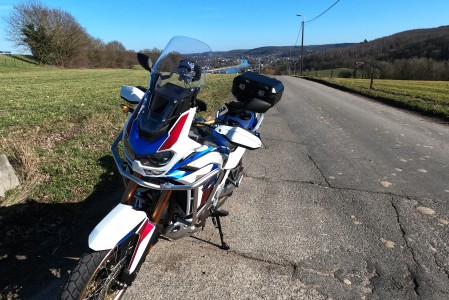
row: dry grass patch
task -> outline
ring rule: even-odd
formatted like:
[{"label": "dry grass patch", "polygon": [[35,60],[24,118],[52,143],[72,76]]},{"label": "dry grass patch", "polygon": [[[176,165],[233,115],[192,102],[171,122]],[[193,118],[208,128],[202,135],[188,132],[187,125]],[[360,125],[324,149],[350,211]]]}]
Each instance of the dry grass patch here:
[{"label": "dry grass patch", "polygon": [[[16,173],[20,182],[20,187],[8,192],[6,197],[2,200],[0,197],[0,206],[7,206],[22,203],[31,195],[34,187],[39,184],[45,182],[47,176],[40,171],[40,159],[36,152],[26,144],[18,141],[8,140],[9,150],[10,148],[9,158],[10,162]],[[2,138],[2,143],[6,143],[6,139]]]}]

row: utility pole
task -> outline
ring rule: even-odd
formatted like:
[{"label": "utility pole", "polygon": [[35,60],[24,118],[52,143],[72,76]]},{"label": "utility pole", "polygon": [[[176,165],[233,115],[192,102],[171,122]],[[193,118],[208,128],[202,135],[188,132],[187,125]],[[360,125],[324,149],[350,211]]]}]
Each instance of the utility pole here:
[{"label": "utility pole", "polygon": [[290,75],[292,71],[291,68],[292,70],[292,65],[291,52],[292,48],[290,46],[289,59],[289,65],[288,63],[289,69],[288,71],[289,75]]},{"label": "utility pole", "polygon": [[301,51],[300,62],[300,74],[302,77],[303,73],[303,58],[304,40],[304,16],[302,14],[298,14],[295,16],[302,16],[302,21],[301,25],[302,31]]}]

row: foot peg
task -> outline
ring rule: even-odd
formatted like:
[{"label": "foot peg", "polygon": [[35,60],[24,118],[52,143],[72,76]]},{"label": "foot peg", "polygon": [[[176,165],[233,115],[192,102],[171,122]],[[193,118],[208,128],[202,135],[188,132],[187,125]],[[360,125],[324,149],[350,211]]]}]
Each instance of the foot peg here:
[{"label": "foot peg", "polygon": [[211,214],[212,217],[225,217],[229,215],[229,212],[225,210],[214,210]]}]

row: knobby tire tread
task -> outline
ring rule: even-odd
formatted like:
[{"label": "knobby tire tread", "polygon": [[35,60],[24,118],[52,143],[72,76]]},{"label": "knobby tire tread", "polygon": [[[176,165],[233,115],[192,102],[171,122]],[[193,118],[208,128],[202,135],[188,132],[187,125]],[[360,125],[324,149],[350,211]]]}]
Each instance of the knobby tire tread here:
[{"label": "knobby tire tread", "polygon": [[84,290],[99,266],[102,261],[108,252],[109,251],[102,251],[100,252],[95,252],[83,255],[76,266],[71,273],[68,281],[65,285],[60,299],[63,300],[80,300]]}]

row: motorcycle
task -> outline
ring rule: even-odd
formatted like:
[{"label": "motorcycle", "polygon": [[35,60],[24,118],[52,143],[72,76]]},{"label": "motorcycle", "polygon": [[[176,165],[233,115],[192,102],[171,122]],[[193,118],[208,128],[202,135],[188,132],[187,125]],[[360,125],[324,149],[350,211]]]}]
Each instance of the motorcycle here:
[{"label": "motorcycle", "polygon": [[260,135],[257,131],[262,124],[264,113],[281,99],[284,87],[280,81],[252,72],[246,72],[233,79],[232,93],[237,98],[216,111],[214,121],[206,121],[202,118],[196,117],[196,113],[207,109],[206,103],[198,98],[210,66],[212,52],[209,46],[195,39],[178,36],[170,41],[153,66],[150,57],[142,53],[137,54],[139,64],[151,73],[148,88],[127,86],[121,87],[120,96],[128,103],[121,108],[130,113],[124,127],[112,145],[111,150],[118,169],[127,187],[120,202],[90,233],[88,243],[92,252],[82,256],[63,289],[60,299],[119,299],[135,279],[148,254],[160,238],[174,240],[190,236],[204,228],[207,219],[211,218],[219,233],[222,250],[230,249],[224,240],[220,219],[229,213],[221,208],[236,187],[241,185],[243,174],[242,158],[247,148],[253,150],[261,147]]}]

